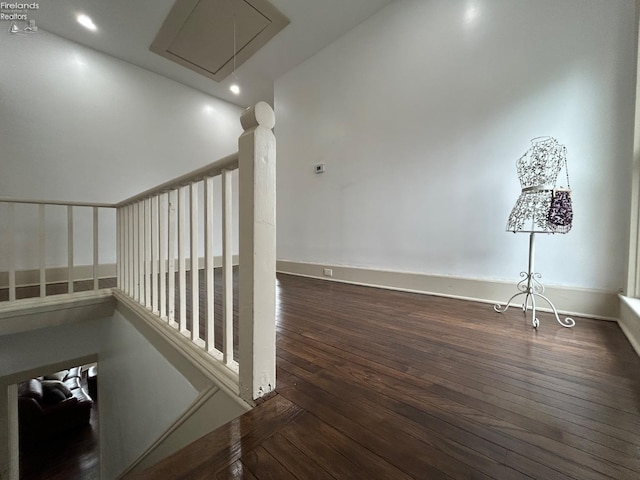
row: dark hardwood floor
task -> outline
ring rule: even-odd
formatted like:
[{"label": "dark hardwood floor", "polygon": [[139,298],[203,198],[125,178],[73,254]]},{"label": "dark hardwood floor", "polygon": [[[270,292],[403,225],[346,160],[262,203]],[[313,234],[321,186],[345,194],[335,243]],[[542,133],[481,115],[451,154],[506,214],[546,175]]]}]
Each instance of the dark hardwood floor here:
[{"label": "dark hardwood floor", "polygon": [[277,305],[277,391],[250,412],[211,433],[139,475],[136,479],[490,479],[640,479],[640,361],[616,323],[578,318],[575,329],[561,328],[550,314],[540,313],[541,326],[535,331],[517,308],[500,315],[486,304],[342,284],[278,274]]},{"label": "dark hardwood floor", "polygon": [[[540,313],[541,326],[536,331],[517,308],[500,315],[486,304],[356,286],[278,274],[277,305],[277,390],[255,409],[206,436],[136,477],[140,479],[203,479],[207,478],[288,479],[538,479],[640,479],[640,361],[616,323],[578,318],[575,329],[561,328],[550,314]],[[22,478],[73,479],[97,478],[97,435],[85,432],[77,438],[77,454],[61,453],[59,444],[33,458],[22,457]],[[62,456],[68,460],[47,470],[37,466]],[[216,329],[220,328],[220,295],[216,299]],[[64,293],[65,286],[48,287],[48,294]],[[93,288],[90,281],[76,290]],[[86,453],[93,449],[93,459]]]}]

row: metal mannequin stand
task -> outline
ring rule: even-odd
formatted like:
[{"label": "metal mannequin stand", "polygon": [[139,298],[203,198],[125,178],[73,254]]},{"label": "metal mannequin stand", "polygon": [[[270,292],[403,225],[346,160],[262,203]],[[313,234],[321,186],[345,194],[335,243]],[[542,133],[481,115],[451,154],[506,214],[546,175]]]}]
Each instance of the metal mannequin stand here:
[{"label": "metal mannequin stand", "polygon": [[517,284],[518,292],[511,297],[503,308],[500,304],[494,305],[494,310],[499,313],[503,313],[508,309],[515,298],[521,295],[526,296],[522,305],[522,309],[525,315],[528,309],[531,308],[532,314],[532,324],[535,329],[539,326],[539,321],[536,315],[536,305],[535,298],[539,297],[545,300],[552,309],[556,319],[561,326],[568,328],[575,326],[575,321],[571,318],[567,317],[562,320],[559,316],[557,311],[551,300],[544,295],[544,287],[540,281],[541,274],[534,272],[535,236],[535,232],[530,232],[529,249],[528,272],[521,272],[520,276],[524,278]]}]

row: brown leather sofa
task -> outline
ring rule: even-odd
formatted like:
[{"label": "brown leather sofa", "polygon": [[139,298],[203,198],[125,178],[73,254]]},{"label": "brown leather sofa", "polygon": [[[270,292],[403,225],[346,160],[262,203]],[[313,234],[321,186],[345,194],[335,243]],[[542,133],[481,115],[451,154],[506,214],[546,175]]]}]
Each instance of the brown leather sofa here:
[{"label": "brown leather sofa", "polygon": [[81,367],[76,367],[69,370],[65,370],[51,375],[30,380],[19,385],[18,391],[19,424],[21,441],[28,443],[47,438],[80,426],[89,424],[93,400],[81,386]]}]

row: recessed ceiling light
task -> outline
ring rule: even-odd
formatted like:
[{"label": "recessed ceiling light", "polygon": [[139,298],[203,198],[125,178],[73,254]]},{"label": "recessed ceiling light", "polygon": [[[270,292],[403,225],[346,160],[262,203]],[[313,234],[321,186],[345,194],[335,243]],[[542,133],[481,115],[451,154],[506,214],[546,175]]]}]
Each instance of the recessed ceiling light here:
[{"label": "recessed ceiling light", "polygon": [[464,22],[466,25],[470,25],[476,22],[481,12],[480,11],[478,5],[472,4],[466,7],[464,18]]},{"label": "recessed ceiling light", "polygon": [[73,57],[73,63],[79,67],[83,68],[88,66],[87,63],[81,56],[77,55]]},{"label": "recessed ceiling light", "polygon": [[230,87],[231,92],[237,95],[240,93],[240,87],[236,84],[232,84]]},{"label": "recessed ceiling light", "polygon": [[77,17],[77,21],[83,26],[89,30],[93,31],[97,31],[97,27],[94,23],[92,19],[88,16],[84,14],[79,14]]}]

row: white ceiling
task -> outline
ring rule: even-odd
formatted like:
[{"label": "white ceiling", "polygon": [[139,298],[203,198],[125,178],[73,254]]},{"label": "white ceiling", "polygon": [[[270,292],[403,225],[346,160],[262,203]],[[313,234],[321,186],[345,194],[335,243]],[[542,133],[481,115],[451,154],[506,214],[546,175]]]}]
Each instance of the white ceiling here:
[{"label": "white ceiling", "polygon": [[[218,83],[174,63],[150,51],[149,48],[175,0],[45,0],[40,2],[40,8],[29,17],[34,19],[38,27],[68,39],[106,53],[214,96],[242,106],[247,106],[261,100],[273,101],[273,81],[332,42],[393,0],[271,0],[272,4],[290,19],[291,23],[251,58],[235,71],[242,90],[239,96],[229,92],[232,76]],[[97,32],[90,32],[76,22],[76,16],[79,12],[91,16],[98,28]]]}]

